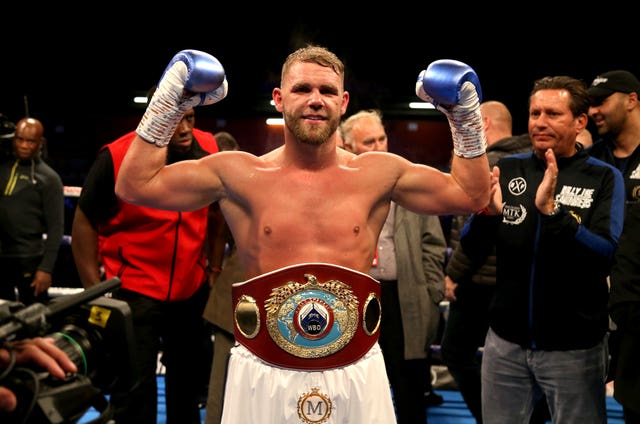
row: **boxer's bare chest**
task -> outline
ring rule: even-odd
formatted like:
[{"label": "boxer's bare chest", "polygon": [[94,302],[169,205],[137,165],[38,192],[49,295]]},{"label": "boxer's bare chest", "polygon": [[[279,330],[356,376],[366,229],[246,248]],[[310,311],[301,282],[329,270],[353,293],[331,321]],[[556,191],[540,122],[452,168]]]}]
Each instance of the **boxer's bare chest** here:
[{"label": "boxer's bare chest", "polygon": [[279,248],[295,246],[296,249],[315,251],[326,249],[362,249],[356,245],[370,242],[370,225],[371,211],[380,195],[363,180],[359,172],[337,167],[330,170],[273,172],[261,180],[260,187],[254,187],[248,201],[251,205],[251,233],[263,246],[267,245],[271,248]]}]

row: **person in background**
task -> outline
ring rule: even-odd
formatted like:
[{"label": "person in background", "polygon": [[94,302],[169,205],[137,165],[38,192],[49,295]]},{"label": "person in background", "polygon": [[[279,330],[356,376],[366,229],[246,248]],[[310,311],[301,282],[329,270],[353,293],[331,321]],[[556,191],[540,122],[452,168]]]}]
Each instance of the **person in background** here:
[{"label": "person in background", "polygon": [[[246,276],[238,258],[233,237],[221,211],[218,202],[211,205],[211,210],[219,224],[214,226],[220,230],[214,237],[212,261],[211,291],[203,315],[211,325],[214,342],[213,346],[214,350],[208,388],[208,393],[205,424],[219,424],[221,418],[224,384],[229,353],[235,342],[234,331],[231,287],[233,283],[244,281]],[[219,147],[220,151],[236,151],[240,149],[239,144],[234,136],[227,132],[221,131],[214,134]]]},{"label": "person in background", "polygon": [[224,131],[219,131],[214,134],[218,147],[219,151],[235,151],[239,150],[239,145],[236,139],[233,135],[228,132]]},{"label": "person in background", "polygon": [[609,303],[609,310],[611,318],[616,325],[618,352],[615,374],[611,376],[615,385],[613,396],[622,406],[625,423],[630,424],[640,423],[640,366],[638,360],[640,356],[640,203],[634,203],[628,207],[623,231],[616,254],[616,260],[611,271],[610,280],[611,285]]},{"label": "person in background", "polygon": [[259,157],[245,152],[226,152],[165,167],[168,140],[185,108],[216,103],[227,96],[225,69],[213,55],[195,50],[180,51],[168,65],[125,156],[116,183],[116,194],[126,202],[170,210],[190,210],[219,201],[248,280],[232,286],[235,344],[230,353],[224,393],[223,423],[285,423],[323,421],[383,424],[396,422],[388,379],[378,341],[380,312],[380,283],[368,276],[381,228],[389,212],[391,200],[419,214],[471,213],[488,205],[491,180],[485,153],[486,146],[478,107],[480,84],[474,70],[463,62],[444,60],[434,62],[417,77],[416,94],[423,100],[434,102],[447,117],[452,130],[455,155],[450,174],[386,152],[368,152],[358,156],[337,147],[337,128],[349,102],[349,92],[344,89],[345,65],[334,53],[321,46],[307,45],[292,52],[282,65],[280,85],[271,91],[275,107],[284,116],[284,144]]},{"label": "person in background", "polygon": [[[62,179],[41,157],[41,151],[45,142],[43,123],[32,117],[26,117],[17,122],[13,141],[13,157],[0,163],[0,186],[2,190],[0,197],[0,284],[0,299],[17,300],[26,306],[35,302],[46,303],[49,299],[48,290],[52,283],[52,275],[64,233],[64,195]],[[14,293],[17,288],[18,296]]]},{"label": "person in background", "polygon": [[[54,377],[61,380],[65,379],[67,373],[75,373],[78,371],[76,365],[69,357],[66,352],[55,345],[53,338],[41,337],[34,337],[25,339],[5,342],[0,349],[0,374],[3,378],[11,374],[12,370],[15,365],[33,364],[41,367],[50,373]],[[8,388],[2,386],[2,381],[0,378],[0,419],[3,412],[13,412],[18,405],[19,400],[14,392]]]},{"label": "person in background", "polygon": [[[640,202],[640,82],[631,72],[624,70],[613,70],[601,74],[595,77],[588,90],[591,101],[589,112],[589,116],[597,130],[598,137],[596,141],[588,151],[590,155],[614,166],[621,171],[625,182],[625,204],[627,208],[631,205]],[[611,359],[608,380],[612,381],[616,372],[619,349],[618,335],[615,322],[611,322],[609,344]]]},{"label": "person in background", "polygon": [[[442,361],[455,381],[468,408],[478,424],[482,423],[481,392],[481,355],[479,349],[483,346],[489,325],[489,307],[495,290],[496,278],[496,265],[495,248],[483,263],[474,263],[464,253],[459,243],[461,231],[469,215],[457,215],[452,218],[450,238],[451,254],[446,267],[446,283],[445,298],[450,302],[441,342],[441,351]],[[528,134],[512,135],[512,115],[504,103],[497,101],[484,101],[480,106],[487,143],[487,154],[490,167],[494,166],[501,157],[511,154],[523,152],[531,152],[533,148]]]},{"label": "person in background", "polygon": [[626,204],[638,203],[640,200],[640,81],[630,72],[623,70],[616,70],[600,74],[593,81],[588,90],[591,101],[588,113],[597,130],[598,138],[589,150],[590,155],[614,166],[621,171],[625,180]]},{"label": "person in background", "polygon": [[[127,203],[116,196],[114,187],[122,159],[135,137],[135,132],[131,132],[102,147],[83,185],[76,209],[72,227],[72,252],[82,284],[86,288],[99,284],[105,279],[120,277],[122,286],[113,292],[113,297],[127,302],[131,308],[135,334],[136,350],[133,354],[141,377],[139,384],[131,392],[111,394],[111,402],[114,407],[114,419],[119,423],[155,423],[157,416],[157,369],[159,353],[166,370],[165,377],[167,420],[168,424],[195,424],[201,421],[199,403],[204,396],[203,384],[194,384],[193,380],[211,365],[211,358],[207,356],[211,349],[203,349],[203,343],[212,343],[202,315],[209,291],[208,279],[210,275],[208,252],[212,252],[208,242],[218,230],[211,221],[208,205],[182,212],[155,209]],[[181,116],[170,138],[166,163],[175,164],[185,160],[200,158],[219,151],[213,134],[195,128],[195,112],[189,108]]]},{"label": "person in background", "polygon": [[[444,265],[447,247],[439,218],[433,215],[422,215],[411,212],[392,202],[389,211],[378,240],[376,253],[369,274],[381,283],[381,303],[383,312],[380,328],[380,343],[393,395],[398,424],[425,423],[427,419],[426,402],[433,404],[442,403],[442,398],[432,389],[429,357],[431,345],[437,338],[440,320],[439,302],[444,298]],[[343,121],[340,128],[349,151],[357,155],[372,151],[388,152],[388,140],[381,113],[376,110],[361,110]],[[440,398],[433,402],[434,397]]]},{"label": "person in background", "polygon": [[573,422],[606,423],[605,381],[608,367],[608,277],[624,219],[623,201],[624,185],[621,173],[613,167],[588,155],[575,141],[588,122],[589,97],[584,82],[568,76],[553,76],[535,80],[529,99],[528,131],[535,151],[502,157],[493,169],[493,188],[491,201],[487,209],[470,217],[459,240],[464,252],[474,263],[483,263],[495,244],[496,252],[496,286],[489,313],[489,327],[484,345],[481,370],[482,386],[482,417],[484,423],[524,422],[529,420],[537,401],[546,395],[553,423]]}]

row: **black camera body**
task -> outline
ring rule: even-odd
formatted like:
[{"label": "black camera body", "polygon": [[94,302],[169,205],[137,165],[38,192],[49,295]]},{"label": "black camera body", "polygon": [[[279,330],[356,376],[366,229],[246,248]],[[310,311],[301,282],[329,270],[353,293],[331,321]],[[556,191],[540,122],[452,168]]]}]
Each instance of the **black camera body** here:
[{"label": "black camera body", "polygon": [[[0,343],[8,326],[13,340],[23,337],[45,336],[54,338],[57,346],[62,349],[77,366],[78,372],[62,380],[50,376],[48,372],[30,366],[16,367],[0,384],[14,391],[18,399],[18,409],[7,416],[0,415],[1,423],[75,423],[92,407],[101,412],[99,423],[110,418],[109,404],[104,395],[117,391],[127,391],[137,383],[138,377],[133,355],[134,333],[130,307],[126,302],[103,296],[87,301],[86,296],[93,297],[103,287],[93,287],[78,294],[55,298],[46,305],[34,304],[9,315],[8,323],[3,325],[2,317],[7,314],[0,313]],[[121,284],[117,281],[109,281],[111,286]],[[21,328],[14,332],[15,325]]]},{"label": "black camera body", "polygon": [[71,311],[57,321],[53,321],[52,327],[57,331],[50,334],[56,341],[56,345],[66,352],[78,367],[78,373],[89,377],[95,386],[108,393],[126,390],[135,382],[135,367],[132,356],[134,339],[130,305],[123,301],[106,297],[100,297]]}]

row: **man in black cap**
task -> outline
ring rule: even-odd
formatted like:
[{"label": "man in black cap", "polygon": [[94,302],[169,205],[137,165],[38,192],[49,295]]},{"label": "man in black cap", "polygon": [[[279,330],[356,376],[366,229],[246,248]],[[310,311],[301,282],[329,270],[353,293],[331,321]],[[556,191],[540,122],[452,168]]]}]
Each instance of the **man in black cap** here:
[{"label": "man in black cap", "polygon": [[[640,136],[640,82],[633,74],[625,70],[616,70],[602,73],[594,79],[588,91],[591,98],[591,105],[589,109],[589,115],[597,129],[599,137],[589,151],[591,155],[615,166],[622,172],[625,183],[625,198],[628,210],[630,205],[640,203]],[[624,297],[619,294],[609,299],[609,311],[613,321],[611,328],[609,343],[611,361],[608,380],[615,380],[614,397],[622,404],[626,423],[634,418],[640,418],[640,408],[635,401],[629,403],[629,399],[637,399],[638,387],[633,376],[639,372],[637,358],[629,356],[629,345],[639,346],[640,342],[635,329],[627,324],[631,322],[625,318],[636,311],[639,306],[633,297]],[[621,269],[615,279],[611,278],[612,292],[625,293],[617,289],[618,281],[624,278],[635,279],[632,275],[624,276]],[[625,350],[619,347],[626,346]]]},{"label": "man in black cap", "polygon": [[588,91],[592,99],[589,115],[596,127],[599,137],[590,150],[591,155],[615,166],[622,172],[625,179],[627,204],[638,202],[640,198],[640,134],[640,81],[631,73],[625,70],[615,70],[601,74],[594,79]]}]

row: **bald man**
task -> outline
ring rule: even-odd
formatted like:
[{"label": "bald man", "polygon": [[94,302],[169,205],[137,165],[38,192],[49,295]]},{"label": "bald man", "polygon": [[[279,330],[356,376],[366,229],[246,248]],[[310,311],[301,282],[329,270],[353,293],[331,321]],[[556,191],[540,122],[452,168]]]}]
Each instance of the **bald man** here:
[{"label": "bald man", "polygon": [[12,145],[13,156],[0,163],[0,185],[2,192],[0,199],[0,272],[0,299],[22,302],[25,306],[35,302],[45,302],[49,299],[47,291],[52,283],[52,275],[64,232],[64,203],[63,184],[60,177],[41,157],[41,151],[45,141],[43,124],[38,120],[27,116],[17,123]]}]

